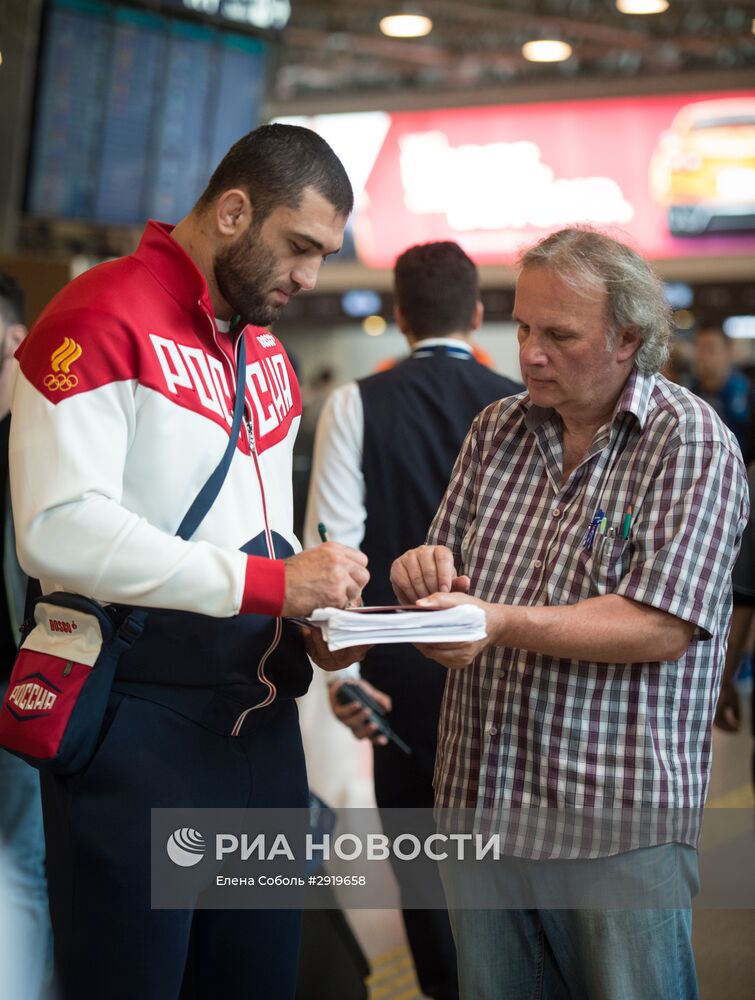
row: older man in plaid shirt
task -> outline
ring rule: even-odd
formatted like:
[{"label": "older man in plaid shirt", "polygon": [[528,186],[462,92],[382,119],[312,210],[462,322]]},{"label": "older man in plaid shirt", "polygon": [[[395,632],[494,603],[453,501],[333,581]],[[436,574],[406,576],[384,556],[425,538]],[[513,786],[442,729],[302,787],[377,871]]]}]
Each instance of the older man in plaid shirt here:
[{"label": "older man in plaid shirt", "polygon": [[[479,825],[497,822],[507,855],[540,868],[574,858],[576,877],[587,884],[599,872],[650,871],[653,882],[696,877],[697,814],[704,803],[710,768],[710,733],[731,614],[730,572],[748,514],[746,480],[738,445],[708,405],[658,374],[667,354],[671,327],[661,285],[643,259],[622,243],[589,229],[567,229],[549,236],[523,255],[514,308],[526,393],[492,404],[475,418],[424,546],[407,552],[393,566],[392,581],[399,600],[443,606],[471,600],[486,609],[488,638],[476,643],[422,647],[425,654],[448,667],[435,776],[437,806],[472,811]],[[470,1000],[552,997],[685,1000],[697,996],[689,906],[666,902],[621,908],[579,908],[453,909],[462,996]]]}]

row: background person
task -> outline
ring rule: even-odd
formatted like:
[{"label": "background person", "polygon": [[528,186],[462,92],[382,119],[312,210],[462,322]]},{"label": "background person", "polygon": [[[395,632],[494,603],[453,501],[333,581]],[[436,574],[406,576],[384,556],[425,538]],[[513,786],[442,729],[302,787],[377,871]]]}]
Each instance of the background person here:
[{"label": "background person", "polygon": [[[715,725],[724,732],[737,733],[741,727],[740,696],[736,686],[736,676],[755,618],[755,526],[751,517],[745,529],[740,552],[732,574],[733,594],[733,610],[731,628],[726,653],[726,660],[714,720]],[[755,462],[748,468],[748,486],[751,511],[755,502]],[[751,724],[755,738],[755,686],[752,692]],[[755,745],[752,760],[752,781],[755,786]]]},{"label": "background person", "polygon": [[[6,918],[13,921],[13,936],[24,959],[13,972],[17,986],[9,989],[9,996],[32,1000],[47,994],[52,980],[52,943],[46,883],[45,848],[38,771],[0,747],[0,839],[5,859],[3,886]],[[16,656],[26,583],[16,557],[8,481],[8,445],[10,429],[10,396],[13,355],[27,333],[24,323],[24,297],[22,289],[12,276],[0,273],[0,501],[1,507],[0,562],[4,570],[0,582],[0,696],[4,694]]]},{"label": "background person", "polygon": [[[391,369],[337,389],[326,402],[318,425],[305,528],[305,545],[317,545],[319,522],[326,523],[330,538],[360,549],[368,556],[372,577],[363,594],[365,604],[394,604],[389,578],[392,559],[424,538],[447,483],[455,457],[475,415],[489,402],[519,391],[523,387],[479,364],[472,356],[471,336],[481,325],[483,313],[475,264],[455,242],[439,242],[411,247],[398,257],[394,268],[395,318],[410,347],[411,355]],[[414,752],[408,757],[366,722],[367,711],[354,704],[340,705],[335,696],[341,681],[329,685],[330,703],[336,715],[359,737],[373,739],[375,797],[379,808],[433,808],[432,776],[436,750],[438,718],[446,671],[407,645],[373,647],[361,667],[363,686],[391,712],[390,725]],[[445,910],[404,908],[403,918],[423,994],[441,1000],[458,996],[454,943]],[[393,868],[401,886],[402,865]]]},{"label": "background person", "polygon": [[694,393],[707,402],[734,434],[741,448],[746,464],[755,458],[753,434],[755,417],[755,390],[746,375],[734,365],[731,341],[720,327],[705,327],[696,331],[694,337],[694,376],[690,387]]},{"label": "background person", "polygon": [[[61,589],[111,603],[152,609],[143,635],[121,658],[98,749],[89,765],[71,777],[43,775],[42,787],[56,956],[64,998],[105,997],[114,1000],[233,996],[292,997],[295,989],[300,913],[293,911],[152,910],[150,900],[150,810],[161,807],[307,807],[308,791],[294,698],[306,690],[312,674],[298,630],[285,627],[280,618],[356,599],[368,578],[365,556],[335,542],[301,554],[292,530],[291,453],[301,408],[297,382],[279,341],[265,329],[294,294],[314,288],[322,260],[339,250],[353,195],[343,167],[328,145],[309,129],[272,124],[252,131],[228,151],[193,210],[175,228],[151,220],[134,255],[95,267],[67,286],[45,310],[19,352],[10,449],[14,510],[21,563],[46,592]],[[235,347],[242,336],[247,348],[245,421],[223,489],[190,541],[174,537],[177,526],[226,449],[237,376]],[[326,651],[318,634],[306,637],[309,654],[328,667],[343,665]]]},{"label": "background person", "polygon": [[[481,413],[470,430],[425,545],[406,553],[394,563],[392,578],[399,601],[424,600],[435,607],[475,601],[486,610],[488,638],[479,642],[420,647],[450,670],[444,696],[435,779],[437,808],[472,809],[479,825],[498,822],[505,857],[519,859],[517,875],[528,880],[558,860],[564,887],[584,900],[602,875],[612,889],[643,876],[632,907],[558,909],[535,902],[518,909],[452,909],[463,998],[471,1000],[565,995],[582,998],[692,998],[698,996],[686,889],[695,890],[698,823],[710,772],[711,724],[731,614],[731,569],[749,511],[740,447],[708,405],[657,374],[666,357],[670,328],[662,287],[642,258],[624,244],[588,229],[565,229],[544,239],[522,256],[514,307],[526,395],[495,403]],[[505,906],[510,862],[486,868]],[[453,870],[446,880],[454,903]]]}]

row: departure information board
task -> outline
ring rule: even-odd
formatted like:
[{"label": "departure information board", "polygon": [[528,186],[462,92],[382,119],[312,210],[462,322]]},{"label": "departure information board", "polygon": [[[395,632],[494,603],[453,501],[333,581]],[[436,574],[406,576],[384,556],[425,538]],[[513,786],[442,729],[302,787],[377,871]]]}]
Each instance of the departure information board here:
[{"label": "departure information board", "polygon": [[80,219],[109,224],[139,224],[150,216],[174,223],[192,207],[215,166],[232,143],[258,124],[265,79],[265,44],[256,39],[124,7],[115,7],[93,0],[55,0],[49,5],[41,51],[26,207],[27,213],[38,217]]}]

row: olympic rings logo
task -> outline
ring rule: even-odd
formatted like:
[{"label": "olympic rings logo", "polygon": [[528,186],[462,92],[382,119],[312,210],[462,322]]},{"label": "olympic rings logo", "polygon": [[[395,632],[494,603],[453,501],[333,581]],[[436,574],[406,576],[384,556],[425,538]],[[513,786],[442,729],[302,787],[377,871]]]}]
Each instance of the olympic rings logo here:
[{"label": "olympic rings logo", "polygon": [[66,392],[76,387],[79,383],[78,377],[70,372],[71,365],[75,363],[83,352],[82,347],[71,338],[66,337],[61,345],[51,356],[51,363],[52,371],[44,379],[44,387],[52,392],[57,391]]},{"label": "olympic rings logo", "polygon": [[78,385],[78,377],[74,374],[66,374],[59,372],[55,374],[51,373],[44,378],[44,386],[49,390],[66,392]]}]

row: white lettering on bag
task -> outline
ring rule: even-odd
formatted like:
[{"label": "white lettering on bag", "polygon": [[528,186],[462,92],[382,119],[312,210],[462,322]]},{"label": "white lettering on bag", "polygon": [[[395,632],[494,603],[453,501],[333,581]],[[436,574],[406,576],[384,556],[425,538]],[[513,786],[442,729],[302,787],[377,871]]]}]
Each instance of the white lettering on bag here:
[{"label": "white lettering on bag", "polygon": [[57,695],[35,682],[28,682],[15,685],[9,695],[9,701],[22,711],[49,711],[57,699]]}]

